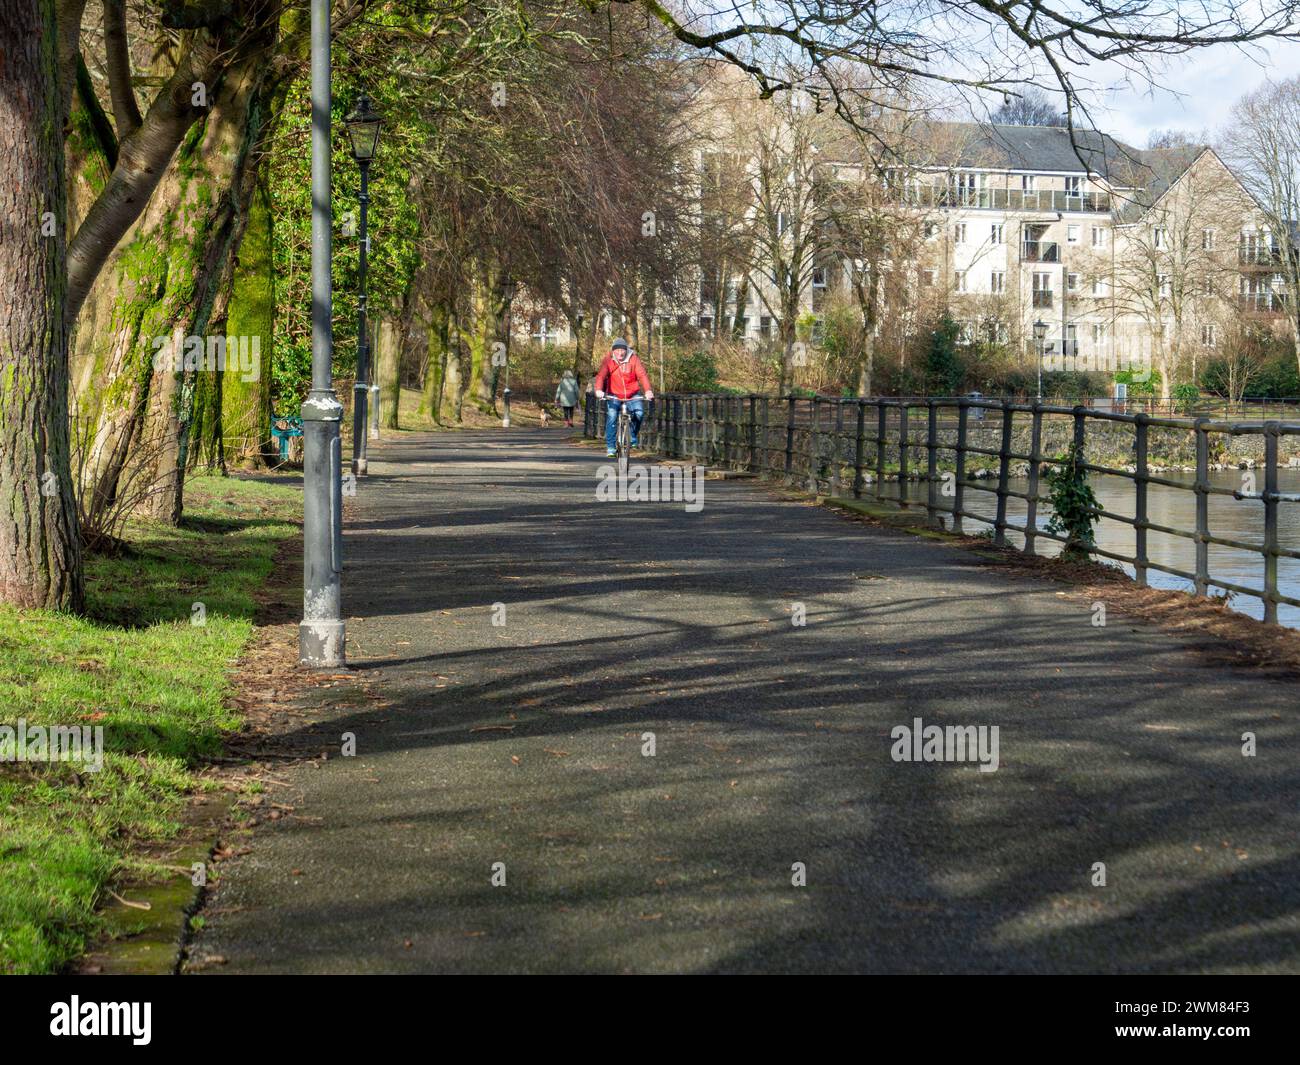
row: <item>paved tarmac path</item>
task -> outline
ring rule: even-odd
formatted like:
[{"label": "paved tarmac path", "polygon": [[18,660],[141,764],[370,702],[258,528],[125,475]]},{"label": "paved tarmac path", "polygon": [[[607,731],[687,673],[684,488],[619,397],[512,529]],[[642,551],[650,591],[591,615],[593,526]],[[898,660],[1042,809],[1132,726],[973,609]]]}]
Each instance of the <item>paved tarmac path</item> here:
[{"label": "paved tarmac path", "polygon": [[[1094,628],[1090,606],[1049,583],[989,569],[976,554],[899,531],[875,529],[741,481],[709,481],[700,513],[672,503],[597,502],[595,469],[606,460],[553,429],[405,435],[376,447],[345,535],[349,662],[390,705],[328,710],[320,736],[357,735],[357,756],[275,771],[291,785],[300,814],[256,829],[249,854],[227,863],[193,956],[226,958],[203,972],[597,971],[602,972],[808,971],[973,972],[1300,970],[1300,704],[1296,684],[1210,666],[1177,639],[1121,617]],[[1000,767],[893,761],[891,730],[918,717],[927,725],[998,725]],[[1258,756],[1242,757],[1244,731],[1257,734]],[[1092,886],[1096,862],[1105,862],[1106,887]],[[791,624],[794,603],[806,609],[806,626]]]}]

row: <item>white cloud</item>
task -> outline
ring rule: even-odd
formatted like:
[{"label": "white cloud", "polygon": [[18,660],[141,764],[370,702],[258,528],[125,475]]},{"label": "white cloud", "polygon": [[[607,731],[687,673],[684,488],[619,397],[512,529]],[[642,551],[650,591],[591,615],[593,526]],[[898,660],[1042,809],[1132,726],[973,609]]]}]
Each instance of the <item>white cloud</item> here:
[{"label": "white cloud", "polygon": [[1216,133],[1226,124],[1233,104],[1268,78],[1278,80],[1300,75],[1300,41],[1274,41],[1268,45],[1247,50],[1223,46],[1204,49],[1169,60],[1154,73],[1155,87],[1147,86],[1117,70],[1109,85],[1101,67],[1092,72],[1093,114],[1098,126],[1135,146],[1144,146],[1151,130],[1171,128]]}]

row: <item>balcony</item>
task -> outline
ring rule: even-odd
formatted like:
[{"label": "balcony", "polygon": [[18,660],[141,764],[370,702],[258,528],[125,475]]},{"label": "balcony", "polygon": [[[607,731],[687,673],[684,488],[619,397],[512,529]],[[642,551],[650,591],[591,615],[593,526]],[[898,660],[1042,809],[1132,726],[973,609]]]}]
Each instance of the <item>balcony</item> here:
[{"label": "balcony", "polygon": [[1050,290],[1035,290],[1032,294],[1032,306],[1035,308],[1051,308],[1053,305],[1053,292]]},{"label": "balcony", "polygon": [[1044,342],[1043,354],[1047,356],[1054,356],[1073,357],[1079,354],[1078,340],[1053,340]]},{"label": "balcony", "polygon": [[1015,211],[1044,211],[1078,213],[1105,213],[1111,210],[1111,198],[1108,193],[1100,192],[1073,193],[1062,190],[975,189],[924,184],[912,189],[908,198],[918,205],[931,207],[964,208]]},{"label": "balcony", "polygon": [[1281,250],[1274,247],[1253,245],[1240,245],[1239,250],[1239,262],[1244,265],[1270,266],[1275,267],[1281,263]]},{"label": "balcony", "polygon": [[1268,313],[1283,313],[1286,309],[1282,295],[1278,293],[1266,292],[1255,292],[1238,294],[1237,301],[1240,310]]},{"label": "balcony", "polygon": [[1021,255],[1021,261],[1051,263],[1060,262],[1060,250],[1057,242],[1027,240],[1022,242]]}]

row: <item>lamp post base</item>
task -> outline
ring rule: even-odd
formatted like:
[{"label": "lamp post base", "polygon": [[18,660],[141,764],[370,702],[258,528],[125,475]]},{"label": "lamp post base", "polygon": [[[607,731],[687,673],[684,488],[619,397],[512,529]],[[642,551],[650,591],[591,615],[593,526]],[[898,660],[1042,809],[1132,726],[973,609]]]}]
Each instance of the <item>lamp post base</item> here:
[{"label": "lamp post base", "polygon": [[301,409],[304,438],[304,483],[303,616],[300,625],[300,664],[318,668],[342,667],[345,658],[344,625],[341,608],[342,522],[340,423],[343,409],[331,389],[313,389]]},{"label": "lamp post base", "polygon": [[300,665],[309,668],[328,668],[337,669],[345,667],[345,625],[343,621],[320,620],[300,622],[299,642],[300,654]]}]

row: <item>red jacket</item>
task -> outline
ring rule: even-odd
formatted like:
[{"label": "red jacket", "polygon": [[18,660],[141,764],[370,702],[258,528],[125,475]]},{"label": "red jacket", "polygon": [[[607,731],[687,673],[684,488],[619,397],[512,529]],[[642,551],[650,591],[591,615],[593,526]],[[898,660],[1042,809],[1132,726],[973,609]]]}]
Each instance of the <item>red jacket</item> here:
[{"label": "red jacket", "polygon": [[596,375],[594,385],[595,391],[602,391],[619,400],[626,400],[640,392],[646,395],[652,391],[650,382],[643,366],[637,355],[632,353],[625,362],[620,363],[611,355],[607,356]]}]

